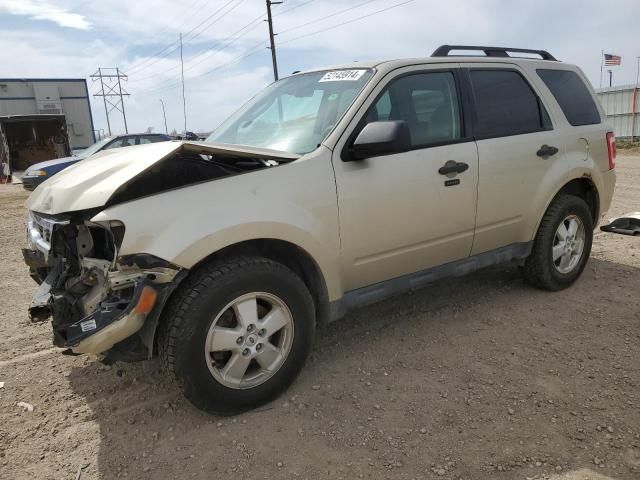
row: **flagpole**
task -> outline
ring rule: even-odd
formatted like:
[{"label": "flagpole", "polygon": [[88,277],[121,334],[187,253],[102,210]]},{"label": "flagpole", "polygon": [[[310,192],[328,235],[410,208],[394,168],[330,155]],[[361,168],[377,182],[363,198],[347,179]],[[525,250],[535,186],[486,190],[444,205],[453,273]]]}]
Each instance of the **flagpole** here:
[{"label": "flagpole", "polygon": [[600,90],[602,87],[602,78],[603,74],[604,58],[604,50],[601,50],[601,60],[600,79]]}]

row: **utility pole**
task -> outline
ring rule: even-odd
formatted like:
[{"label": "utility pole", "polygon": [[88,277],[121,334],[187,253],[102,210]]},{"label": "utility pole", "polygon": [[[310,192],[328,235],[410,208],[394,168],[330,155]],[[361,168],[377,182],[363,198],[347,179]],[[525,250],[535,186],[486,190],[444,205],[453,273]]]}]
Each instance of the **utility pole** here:
[{"label": "utility pole", "polygon": [[271,6],[283,3],[282,1],[276,1],[266,0],[268,22],[270,41],[270,47],[272,59],[274,78],[275,82],[279,79],[278,74],[278,70],[276,54],[276,49],[274,39],[275,35],[273,29],[272,15],[271,10]]},{"label": "utility pole", "polygon": [[184,127],[184,134],[186,137],[187,128],[186,105],[185,87],[184,80],[184,73],[183,52],[183,48],[182,35],[180,32],[180,55],[181,67],[182,87],[183,105]]},{"label": "utility pole", "polygon": [[90,77],[94,83],[99,80],[100,84],[100,90],[92,96],[97,97],[102,97],[104,106],[109,136],[112,132],[110,124],[109,113],[115,109],[122,113],[125,127],[125,132],[128,133],[128,129],[123,97],[131,95],[123,90],[121,80],[126,80],[129,78],[124,73],[120,72],[118,67],[108,68],[101,67]]},{"label": "utility pole", "polygon": [[162,105],[163,114],[164,120],[165,130],[165,132],[168,136],[168,131],[166,117],[166,113],[164,103],[162,99],[159,99],[159,100]]}]

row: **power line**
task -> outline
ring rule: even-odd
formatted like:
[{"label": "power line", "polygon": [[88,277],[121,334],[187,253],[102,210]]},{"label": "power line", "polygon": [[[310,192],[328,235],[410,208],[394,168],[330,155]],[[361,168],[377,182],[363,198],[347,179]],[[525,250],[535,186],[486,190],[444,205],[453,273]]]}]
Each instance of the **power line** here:
[{"label": "power line", "polygon": [[[221,11],[235,1],[236,3],[229,9],[204,27],[201,31],[187,39],[185,43],[193,40],[202,34],[208,28],[223,18],[243,2],[245,0],[229,0],[222,6],[185,34],[184,37],[187,37]],[[163,49],[160,53],[165,51],[167,52],[162,55],[157,54],[158,56],[147,58],[147,64],[143,67],[142,63],[130,70],[130,74],[134,72],[138,72],[148,68],[179,49],[180,47],[179,42],[176,41]],[[174,45],[177,45],[173,48],[170,48]]]},{"label": "power line", "polygon": [[[280,42],[278,44],[284,44],[292,42],[299,39],[314,35],[346,25],[356,22],[413,2],[416,0],[406,0],[404,1],[369,13],[332,26],[327,27],[314,31]],[[195,76],[191,78],[193,79],[206,76],[230,65],[235,64],[248,57],[253,55],[263,48],[263,42],[260,42],[233,59],[216,67],[211,70]],[[142,93],[141,95],[153,94],[174,88],[180,85],[180,81],[169,85],[160,87],[149,92]],[[369,3],[377,0],[368,0]]]},{"label": "power line", "polygon": [[[155,56],[160,54],[164,52],[168,48],[169,48],[177,43],[177,41],[174,41],[168,46],[148,57],[139,60],[131,64],[130,67],[133,69],[137,69],[139,66],[148,61]],[[162,32],[155,35],[148,43],[155,43],[155,40],[159,40],[163,33],[169,29],[165,28]],[[197,0],[192,3],[184,10],[187,11],[192,9],[197,3],[203,4],[209,0],[205,0],[202,2],[199,0]],[[178,28],[179,31],[183,27],[187,20],[194,15],[188,15],[183,21]],[[197,6],[200,7],[200,5]]]},{"label": "power line", "polygon": [[[144,59],[137,65],[134,63],[132,67],[133,71],[137,70],[145,63],[150,62],[154,58],[164,52],[172,46],[176,45],[176,48],[173,50],[177,50],[177,46],[180,41],[176,40],[169,45],[158,52],[154,54],[150,57]],[[274,17],[282,15],[288,13],[304,6],[315,1],[316,0],[306,0],[285,10],[273,12]],[[231,37],[237,33],[243,30],[253,23],[259,19],[263,19],[267,14],[261,14],[261,15],[241,29],[230,36]],[[142,79],[133,79],[130,81],[135,82],[139,81]],[[167,52],[167,54],[161,58],[166,58],[170,52]],[[144,79],[152,77],[156,75],[151,75],[149,76],[144,78]],[[169,69],[176,69],[179,67],[175,66]],[[181,25],[182,28],[186,22],[185,20]],[[219,9],[211,15],[215,15],[220,9]],[[195,2],[189,8],[193,7],[197,2]],[[220,50],[215,49],[212,53]],[[194,15],[190,15],[188,18],[192,17]],[[189,71],[189,68],[185,69]],[[205,0],[205,2],[207,1],[209,0]],[[202,52],[205,53],[207,52]]]},{"label": "power line", "polygon": [[[178,40],[171,43],[155,53],[149,56],[136,61],[130,65],[131,69],[135,70],[144,64],[148,62],[165,51],[178,43]],[[168,28],[164,28],[160,33],[155,35],[152,40],[147,43],[153,43],[161,38],[165,32],[168,32]],[[209,0],[205,0],[204,2],[199,2],[199,0],[195,0],[187,9],[188,10],[192,9],[195,5],[199,3],[198,8]],[[183,21],[178,28],[179,31],[183,27],[187,20],[194,15],[188,15]]]},{"label": "power line", "polygon": [[[191,78],[191,80],[209,75],[226,67],[236,64],[245,59],[263,50],[264,44],[262,41],[247,50],[240,55],[227,62],[223,63],[208,71]],[[169,85],[154,89],[150,91],[139,94],[141,96],[154,95],[158,93],[172,89],[180,85],[180,82],[176,82]]]},{"label": "power line", "polygon": [[316,19],[295,26],[278,32],[280,34],[284,34],[304,27],[324,20],[347,12],[380,0],[367,0],[358,4],[347,8]]},{"label": "power line", "polygon": [[348,21],[305,34],[283,41],[279,42],[280,45],[292,42],[296,40],[300,39],[320,33],[340,27],[348,24],[353,23],[386,11],[411,3],[416,0],[406,0],[406,1],[381,9],[359,17],[357,17]]},{"label": "power line", "polygon": [[[252,31],[249,27],[256,25],[267,15],[261,14],[244,26],[227,37],[217,46],[202,52],[194,58],[187,62],[187,67],[183,70],[188,71],[194,68],[216,53],[221,51],[229,46]],[[139,82],[151,78],[157,77],[157,74],[152,74],[141,78],[132,79],[131,82]],[[167,70],[176,70],[181,67],[178,65],[167,68]]]},{"label": "power line", "polygon": [[273,14],[273,17],[282,15],[290,12],[310,3],[311,3],[316,0],[308,0],[303,2],[288,9],[286,9],[282,11],[278,11]]}]

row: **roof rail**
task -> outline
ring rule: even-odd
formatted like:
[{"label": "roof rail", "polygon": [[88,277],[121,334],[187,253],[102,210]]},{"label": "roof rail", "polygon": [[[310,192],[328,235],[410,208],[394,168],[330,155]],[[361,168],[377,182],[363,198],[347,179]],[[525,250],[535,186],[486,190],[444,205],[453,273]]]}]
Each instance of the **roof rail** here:
[{"label": "roof rail", "polygon": [[457,56],[455,55],[450,55],[451,50],[466,50],[483,51],[487,57],[511,57],[508,52],[521,53],[537,54],[544,60],[557,61],[557,59],[548,52],[544,50],[539,50],[516,48],[501,47],[481,46],[451,45],[442,45],[435,50],[430,57],[440,57]]}]

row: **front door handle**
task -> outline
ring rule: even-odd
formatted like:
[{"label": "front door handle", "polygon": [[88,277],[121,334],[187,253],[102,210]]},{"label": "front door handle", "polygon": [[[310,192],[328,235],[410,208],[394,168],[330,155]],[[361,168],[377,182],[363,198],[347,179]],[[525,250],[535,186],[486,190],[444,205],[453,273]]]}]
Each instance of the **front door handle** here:
[{"label": "front door handle", "polygon": [[461,173],[465,171],[469,168],[469,165],[465,163],[453,161],[454,160],[449,160],[438,170],[439,174],[443,175],[447,175],[452,174]]},{"label": "front door handle", "polygon": [[540,149],[536,152],[536,155],[543,158],[544,159],[546,159],[554,155],[559,152],[558,148],[551,146],[544,144],[546,145],[542,145]]}]

